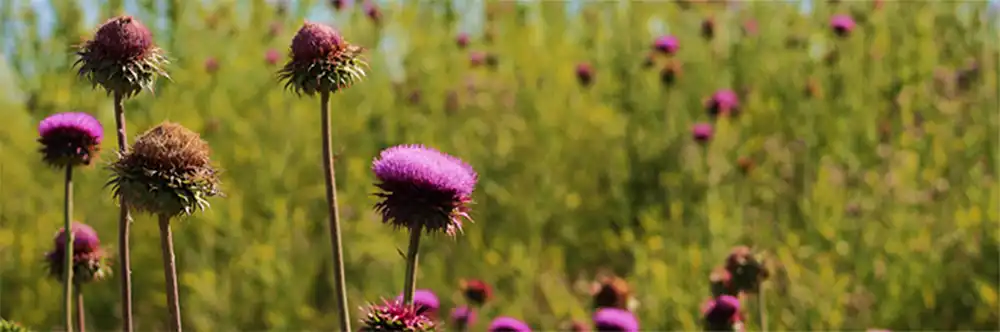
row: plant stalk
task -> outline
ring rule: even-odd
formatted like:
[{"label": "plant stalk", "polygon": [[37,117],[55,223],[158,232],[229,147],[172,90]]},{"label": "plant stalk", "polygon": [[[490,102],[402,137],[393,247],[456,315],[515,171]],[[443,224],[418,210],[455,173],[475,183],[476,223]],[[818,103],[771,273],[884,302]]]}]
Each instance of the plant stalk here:
[{"label": "plant stalk", "polygon": [[406,260],[406,267],[403,296],[404,296],[404,304],[411,304],[413,300],[415,290],[418,260],[419,246],[422,229],[422,224],[417,224],[410,228],[410,234],[408,250]]},{"label": "plant stalk", "polygon": [[[118,244],[118,257],[120,264],[120,278],[121,312],[123,328],[124,332],[133,332],[132,291],[131,280],[130,239],[130,226],[131,218],[127,204],[127,202],[124,197],[120,197],[119,206],[120,206]],[[116,133],[118,145],[118,152],[123,155],[126,151],[127,141],[125,117],[123,103],[124,99],[122,93],[116,92],[114,96],[114,101],[116,125]]]},{"label": "plant stalk", "polygon": [[767,314],[765,304],[765,300],[764,293],[762,287],[758,289],[757,294],[756,294],[759,324],[760,329],[765,332],[768,331],[768,327]]},{"label": "plant stalk", "polygon": [[163,259],[165,280],[169,314],[171,318],[170,321],[171,331],[180,332],[182,329],[180,307],[178,296],[178,289],[175,257],[173,245],[172,233],[170,227],[170,217],[165,215],[159,215],[159,223],[161,244],[161,248]]},{"label": "plant stalk", "polygon": [[341,331],[352,331],[351,327],[346,286],[346,281],[343,257],[342,243],[336,187],[334,159],[332,151],[332,137],[330,107],[330,91],[321,91],[321,100],[322,146],[322,154],[326,187],[326,194],[329,217],[329,230],[330,234],[334,269],[334,283]]},{"label": "plant stalk", "polygon": [[75,290],[76,296],[76,327],[78,332],[86,332],[85,317],[85,309],[84,296],[81,287],[78,283]]},{"label": "plant stalk", "polygon": [[73,194],[72,167],[66,165],[64,187],[64,226],[63,228],[65,237],[64,250],[63,280],[64,286],[64,310],[66,329],[67,332],[73,332],[73,258],[74,240],[74,230],[72,229],[73,199]]}]

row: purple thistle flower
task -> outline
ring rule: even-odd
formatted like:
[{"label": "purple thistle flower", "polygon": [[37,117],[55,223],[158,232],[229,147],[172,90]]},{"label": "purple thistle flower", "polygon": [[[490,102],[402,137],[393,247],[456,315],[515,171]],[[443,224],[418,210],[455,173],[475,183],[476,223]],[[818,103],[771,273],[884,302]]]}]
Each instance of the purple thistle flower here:
[{"label": "purple thistle flower", "polygon": [[469,58],[470,56],[470,63],[473,67],[477,67],[482,65],[486,62],[487,54],[484,52],[479,51],[475,51],[475,52],[470,53]]},{"label": "purple thistle flower", "polygon": [[348,2],[347,0],[331,0],[330,2],[332,7],[337,11],[343,10],[347,6]]},{"label": "purple thistle flower", "polygon": [[593,316],[593,321],[596,331],[639,332],[639,324],[637,318],[630,312],[626,310],[615,308],[601,308]]},{"label": "purple thistle flower", "polygon": [[679,46],[679,42],[676,37],[671,35],[663,36],[656,39],[653,46],[654,49],[666,55],[670,55],[675,54],[678,50]]},{"label": "purple thistle flower", "polygon": [[219,66],[218,60],[213,57],[209,57],[211,58],[206,59],[205,64],[204,64],[206,72],[210,73],[214,73],[218,70]]},{"label": "purple thistle flower", "polygon": [[265,54],[265,61],[266,61],[268,65],[272,65],[272,66],[277,64],[281,56],[279,52],[273,49],[269,49]]},{"label": "purple thistle flower", "polygon": [[359,330],[367,332],[382,331],[404,331],[411,332],[432,331],[436,328],[433,320],[422,314],[418,308],[412,305],[406,305],[399,301],[383,301],[382,305],[370,304],[364,311],[364,318],[361,319],[362,326]]},{"label": "purple thistle flower", "polygon": [[592,66],[588,63],[581,63],[576,66],[576,75],[580,84],[583,86],[588,86],[592,83],[594,72]]},{"label": "purple thistle flower", "polygon": [[71,167],[81,165],[89,165],[96,156],[103,138],[103,127],[97,119],[86,113],[70,112],[68,113],[57,113],[46,118],[40,122],[38,130],[40,136],[38,140],[42,146],[41,151],[44,162],[55,167]]},{"label": "purple thistle flower", "polygon": [[489,332],[532,332],[531,328],[525,323],[517,319],[510,317],[498,317],[492,321],[488,329]]},{"label": "purple thistle flower", "polygon": [[[440,303],[438,298],[434,292],[428,289],[418,289],[414,291],[413,303],[422,313],[430,318],[435,320],[438,318],[438,314],[440,307]],[[401,294],[394,300],[402,303],[403,299],[403,295]]]},{"label": "purple thistle flower", "polygon": [[713,331],[733,331],[735,325],[741,321],[740,306],[739,300],[735,297],[727,295],[723,295],[710,300],[705,303],[701,309],[706,330]]},{"label": "purple thistle flower", "polygon": [[377,4],[370,0],[364,2],[364,10],[366,15],[373,23],[377,24],[381,23],[382,14],[380,9]]},{"label": "purple thistle flower", "polygon": [[285,87],[297,92],[312,95],[318,92],[336,92],[349,87],[362,80],[366,74],[364,69],[367,65],[360,57],[363,48],[348,43],[334,28],[318,23],[306,22],[294,36],[290,48],[290,60],[279,72],[279,79],[286,81]]},{"label": "purple thistle flower", "polygon": [[836,15],[831,18],[830,25],[831,27],[838,36],[844,37],[848,35],[853,31],[856,26],[856,24],[853,19],[853,18],[848,15],[840,14],[841,15]]},{"label": "purple thistle flower", "polygon": [[[73,234],[73,256],[72,260],[73,270],[73,281],[76,285],[100,280],[110,274],[110,269],[105,259],[105,253],[101,247],[97,232],[90,226],[80,223],[74,223],[71,227]],[[45,255],[45,260],[51,276],[59,280],[63,280],[65,257],[66,240],[67,236],[65,228],[61,228],[54,238],[54,250]]]},{"label": "purple thistle flower", "polygon": [[428,232],[443,231],[452,236],[462,228],[461,218],[469,219],[467,204],[471,202],[471,195],[479,178],[473,168],[460,159],[421,145],[400,145],[383,150],[373,162],[372,170],[379,182],[376,186],[383,191],[376,195],[382,199],[375,207],[382,217],[384,223],[390,223],[397,227],[411,228],[418,227],[426,229]]},{"label": "purple thistle flower", "polygon": [[95,86],[100,85],[110,94],[115,93],[127,98],[137,94],[143,89],[151,89],[156,76],[168,77],[162,67],[168,62],[160,49],[155,46],[150,30],[137,19],[130,16],[120,16],[106,21],[98,30],[92,39],[83,43],[76,53],[79,57],[74,66],[79,66],[78,75],[87,79]]},{"label": "purple thistle flower", "polygon": [[468,45],[469,41],[469,35],[466,33],[460,33],[456,38],[456,44],[457,44],[459,48],[464,48]]},{"label": "purple thistle flower", "polygon": [[698,123],[692,126],[692,132],[693,138],[697,141],[703,143],[708,141],[712,138],[713,134],[713,128],[711,124],[705,123]]},{"label": "purple thistle flower", "polygon": [[738,95],[732,90],[725,89],[715,92],[707,102],[705,106],[708,111],[710,116],[715,117],[722,114],[738,113],[740,104]]},{"label": "purple thistle flower", "polygon": [[477,316],[474,310],[467,306],[460,306],[453,309],[450,316],[452,324],[459,330],[463,330],[469,326],[474,324]]}]

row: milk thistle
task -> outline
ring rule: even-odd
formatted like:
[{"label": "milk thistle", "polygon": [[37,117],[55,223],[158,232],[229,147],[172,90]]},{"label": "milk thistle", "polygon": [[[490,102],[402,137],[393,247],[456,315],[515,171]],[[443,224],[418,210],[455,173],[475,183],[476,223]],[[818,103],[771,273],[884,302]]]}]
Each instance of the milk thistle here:
[{"label": "milk thistle", "polygon": [[630,312],[626,310],[615,308],[602,308],[593,314],[593,322],[595,330],[603,332],[639,332],[639,323],[636,317]]},{"label": "milk thistle", "polygon": [[343,264],[342,243],[340,228],[331,137],[330,95],[352,86],[364,78],[367,65],[360,56],[363,48],[349,44],[333,27],[316,23],[306,22],[293,38],[290,47],[290,59],[279,72],[279,79],[285,81],[285,87],[299,94],[313,95],[320,94],[320,100],[322,151],[329,219],[329,226],[334,264],[334,281],[341,325],[339,330],[350,331],[350,317],[347,300],[346,281]]},{"label": "milk thistle", "polygon": [[742,326],[741,320],[742,315],[740,311],[741,306],[739,300],[735,297],[727,295],[724,295],[711,299],[704,304],[702,308],[702,316],[704,327],[706,331],[742,331]]},{"label": "milk thistle", "polygon": [[468,208],[478,177],[473,168],[460,159],[421,145],[400,145],[383,150],[373,163],[372,169],[378,181],[376,185],[381,191],[376,195],[380,198],[374,209],[381,214],[383,222],[398,228],[406,228],[410,233],[403,295],[405,304],[412,303],[415,285],[420,238],[422,232],[433,233],[443,232],[453,236],[462,229],[462,219],[469,219]]},{"label": "milk thistle", "polygon": [[[100,241],[95,230],[89,226],[79,223],[74,223],[68,235],[65,227],[59,230],[54,239],[54,249],[45,255],[45,262],[52,277],[65,282],[68,276],[75,288],[76,317],[75,326],[80,331],[85,331],[85,309],[82,288],[83,284],[101,280],[110,275],[111,271],[105,257],[105,253],[100,246]],[[71,268],[67,269],[65,264],[67,260],[71,261]],[[72,237],[72,242],[66,238]]]},{"label": "milk thistle", "polygon": [[[64,169],[64,229],[70,229],[72,220],[73,208],[73,183],[72,178],[74,166],[89,165],[96,156],[103,138],[103,128],[99,121],[87,113],[59,113],[48,117],[41,121],[38,128],[43,162],[51,166]],[[62,260],[64,274],[62,274],[64,286],[64,312],[67,331],[72,331],[73,277],[72,262],[73,252],[72,239],[64,242],[63,249],[65,254]]]},{"label": "milk thistle", "polygon": [[432,319],[424,314],[424,307],[420,307],[411,304],[407,305],[400,301],[383,301],[382,305],[374,304],[370,304],[364,311],[360,331],[364,332],[387,331],[422,332],[428,332],[435,331],[436,327]]},{"label": "milk thistle", "polygon": [[[168,62],[161,49],[155,46],[151,33],[139,20],[129,16],[121,16],[111,19],[100,26],[92,39],[79,46],[76,53],[78,57],[74,65],[78,67],[78,75],[89,81],[95,89],[99,84],[109,94],[114,94],[114,100],[118,153],[125,153],[127,142],[123,101],[136,95],[144,89],[152,90],[156,76],[169,77],[163,68]],[[119,257],[122,272],[120,287],[123,323],[123,327],[126,332],[133,332],[133,321],[131,291],[131,269],[129,249],[130,217],[126,201],[120,201],[119,232]]]},{"label": "milk thistle", "polygon": [[144,212],[158,216],[169,312],[171,316],[172,331],[181,331],[181,321],[175,260],[170,222],[172,218],[182,215],[190,215],[199,210],[207,209],[209,205],[207,198],[220,195],[218,171],[211,163],[209,146],[198,134],[178,124],[166,122],[143,133],[125,154],[121,155],[110,167],[114,174],[108,183],[112,188],[115,196],[129,202],[129,207],[138,212]]}]

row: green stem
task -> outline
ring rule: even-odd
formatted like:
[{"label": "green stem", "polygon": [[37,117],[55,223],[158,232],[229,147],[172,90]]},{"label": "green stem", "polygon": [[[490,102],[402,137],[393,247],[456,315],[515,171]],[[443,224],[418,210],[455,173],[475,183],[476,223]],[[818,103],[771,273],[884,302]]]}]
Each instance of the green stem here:
[{"label": "green stem", "polygon": [[170,217],[165,215],[159,215],[159,224],[162,256],[163,260],[166,289],[168,304],[168,310],[171,318],[170,323],[172,331],[178,332],[182,331],[180,307],[179,301],[175,257],[173,245],[172,233],[170,227]]},{"label": "green stem", "polygon": [[[120,196],[119,204],[120,208],[118,242],[118,258],[120,265],[119,271],[120,275],[121,313],[123,321],[123,330],[126,332],[133,332],[132,294],[131,279],[131,269],[129,237],[131,219],[127,203],[123,196]],[[123,103],[124,99],[122,93],[115,93],[114,100],[116,127],[116,133],[118,144],[118,153],[125,154],[127,143],[126,127]]]},{"label": "green stem", "polygon": [[84,297],[82,292],[81,285],[77,284],[75,289],[76,297],[76,327],[79,332],[86,332],[85,321],[85,310]]},{"label": "green stem", "polygon": [[758,291],[756,295],[758,311],[759,326],[761,330],[765,332],[768,331],[767,312],[766,313],[765,299],[763,291],[763,288],[758,288]]},{"label": "green stem", "polygon": [[74,230],[72,229],[73,197],[72,166],[67,166],[65,172],[65,180],[64,193],[65,197],[64,208],[64,226],[63,228],[65,237],[64,250],[63,282],[64,284],[64,310],[66,329],[67,332],[73,332],[73,268],[73,256]]},{"label": "green stem", "polygon": [[334,284],[336,292],[335,296],[338,303],[338,309],[341,331],[351,331],[349,310],[346,287],[346,281],[342,249],[342,242],[337,199],[334,159],[332,152],[330,102],[330,92],[324,90],[321,94],[322,153],[325,179],[326,183],[326,194],[329,217],[329,227],[334,265]]},{"label": "green stem", "polygon": [[406,260],[406,267],[403,296],[404,296],[404,304],[411,304],[413,299],[415,290],[418,260],[419,246],[422,229],[422,224],[418,224],[410,228],[410,236],[408,250]]}]

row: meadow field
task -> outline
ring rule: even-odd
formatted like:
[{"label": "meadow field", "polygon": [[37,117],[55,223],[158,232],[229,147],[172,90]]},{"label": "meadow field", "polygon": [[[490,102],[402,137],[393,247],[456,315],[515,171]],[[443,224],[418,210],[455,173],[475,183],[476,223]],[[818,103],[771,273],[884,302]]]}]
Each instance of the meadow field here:
[{"label": "meadow field", "polygon": [[[377,212],[372,162],[380,150],[398,144],[424,144],[466,160],[479,174],[471,217],[458,236],[434,235],[423,239],[417,287],[438,293],[443,312],[465,302],[458,281],[480,279],[493,286],[494,298],[483,307],[472,331],[483,331],[494,316],[515,316],[538,330],[557,330],[570,320],[590,320],[592,280],[611,273],[628,280],[642,330],[700,330],[702,304],[711,296],[709,275],[737,245],[758,251],[771,275],[762,285],[763,302],[746,297],[746,329],[759,332],[759,313],[764,311],[771,330],[1000,330],[1000,187],[997,182],[1000,135],[998,8],[983,1],[815,1],[808,12],[788,2],[620,1],[400,1],[335,8],[332,1],[93,1],[85,8],[74,1],[30,1],[54,9],[48,28],[28,1],[0,1],[0,293],[0,317],[43,332],[62,327],[62,285],[44,269],[43,259],[62,223],[62,173],[45,165],[39,155],[38,123],[48,115],[69,111],[89,112],[104,123],[106,139],[96,164],[76,171],[75,218],[96,228],[109,252],[117,253],[118,209],[107,184],[115,156],[113,99],[78,76],[72,47],[92,37],[98,24],[124,13],[145,21],[170,62],[165,68],[170,77],[125,103],[129,139],[168,119],[202,134],[222,174],[222,192],[208,211],[175,222],[174,231],[184,328],[194,331],[316,331],[337,329],[320,144],[318,101],[286,91],[276,74],[288,57],[291,38],[307,18],[336,27],[352,43],[364,47],[369,73],[362,82],[332,96],[333,131],[349,301],[356,320],[364,303],[395,297],[402,289],[406,235],[382,224]],[[135,330],[164,330],[168,327],[156,218],[137,214],[132,229],[131,250]],[[121,330],[117,269],[108,280],[85,285],[88,328],[95,331]],[[716,91],[735,91],[740,106],[716,117],[706,109]],[[858,25],[840,34],[830,27],[832,16],[850,15]],[[666,54],[653,47],[658,37],[674,35],[677,48]],[[711,124],[712,135],[692,136],[697,123]]]}]

